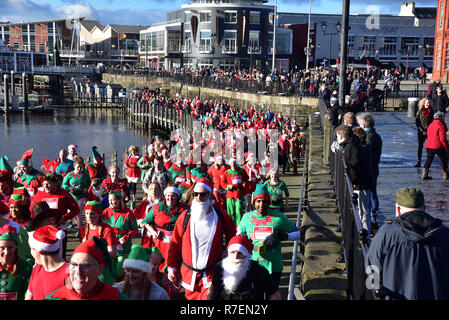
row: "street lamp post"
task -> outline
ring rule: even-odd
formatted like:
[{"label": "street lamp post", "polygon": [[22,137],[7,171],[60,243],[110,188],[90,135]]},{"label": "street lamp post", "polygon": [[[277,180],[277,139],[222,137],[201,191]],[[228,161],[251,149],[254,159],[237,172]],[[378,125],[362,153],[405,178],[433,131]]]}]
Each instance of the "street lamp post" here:
[{"label": "street lamp post", "polygon": [[[332,32],[328,33],[327,33],[330,37],[329,38],[329,60],[328,62],[330,67],[331,56],[332,57],[331,51],[332,47],[332,36],[334,35],[338,35],[340,34],[341,26],[340,22],[336,22],[338,23],[335,26],[335,28],[337,32],[333,33]],[[323,35],[326,36],[326,33],[327,26],[324,20],[321,25],[322,31],[323,31]]]}]

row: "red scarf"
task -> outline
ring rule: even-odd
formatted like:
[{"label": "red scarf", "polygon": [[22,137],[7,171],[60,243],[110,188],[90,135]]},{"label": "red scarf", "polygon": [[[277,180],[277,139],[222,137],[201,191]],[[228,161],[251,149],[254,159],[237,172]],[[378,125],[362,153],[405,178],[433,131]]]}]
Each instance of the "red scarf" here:
[{"label": "red scarf", "polygon": [[431,112],[432,110],[429,106],[429,108],[422,107],[424,108],[421,108],[421,110],[424,116],[426,117],[430,117],[431,116]]}]

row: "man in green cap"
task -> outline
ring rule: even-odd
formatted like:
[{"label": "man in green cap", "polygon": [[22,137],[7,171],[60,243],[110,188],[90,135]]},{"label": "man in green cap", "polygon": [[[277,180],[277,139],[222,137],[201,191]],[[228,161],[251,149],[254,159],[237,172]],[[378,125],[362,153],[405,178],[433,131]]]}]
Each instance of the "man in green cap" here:
[{"label": "man in green cap", "polygon": [[300,237],[300,231],[282,212],[276,211],[270,208],[271,198],[266,185],[262,184],[257,184],[252,199],[255,210],[249,212],[244,215],[237,228],[237,234],[245,235],[252,240],[253,247],[251,259],[256,261],[262,266],[266,268],[271,276],[276,288],[278,289],[283,267],[281,248],[281,241],[290,240],[298,240]]},{"label": "man in green cap", "polygon": [[409,300],[430,300],[449,299],[449,275],[447,271],[449,267],[449,229],[443,225],[441,220],[434,218],[425,212],[424,195],[421,190],[414,188],[400,188],[396,194],[396,217],[391,220],[387,220],[372,240],[366,258],[366,272],[368,276],[367,283],[370,282],[374,289],[387,289],[391,291],[398,297]]},{"label": "man in green cap", "polygon": [[0,228],[0,279],[1,277],[0,286],[0,300],[23,300],[28,287],[29,278],[30,278],[32,270],[32,265],[24,259],[20,259],[18,252],[18,242],[19,244],[17,233],[15,228],[7,224]]}]

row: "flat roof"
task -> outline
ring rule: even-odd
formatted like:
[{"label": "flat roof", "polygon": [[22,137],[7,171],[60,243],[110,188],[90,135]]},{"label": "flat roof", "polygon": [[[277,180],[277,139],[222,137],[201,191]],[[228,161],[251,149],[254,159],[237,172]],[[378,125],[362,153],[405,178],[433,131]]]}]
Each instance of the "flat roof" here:
[{"label": "flat roof", "polygon": [[[64,18],[49,20],[36,21],[28,22],[16,22],[0,23],[0,26],[11,26],[15,25],[32,24],[41,24],[53,22],[60,22],[69,20],[75,20],[72,18],[66,17],[68,18]],[[80,21],[88,17],[80,17],[79,19]]]}]

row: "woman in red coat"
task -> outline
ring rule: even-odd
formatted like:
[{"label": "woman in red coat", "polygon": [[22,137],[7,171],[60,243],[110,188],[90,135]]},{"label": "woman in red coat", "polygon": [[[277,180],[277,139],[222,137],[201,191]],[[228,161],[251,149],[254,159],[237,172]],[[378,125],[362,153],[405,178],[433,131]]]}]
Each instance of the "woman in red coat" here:
[{"label": "woman in red coat", "polygon": [[447,152],[449,149],[449,147],[446,135],[447,127],[444,121],[444,114],[439,111],[434,114],[434,119],[427,129],[427,140],[425,145],[427,153],[427,159],[425,164],[423,168],[422,179],[424,180],[432,178],[428,174],[430,166],[436,154],[441,159],[442,165],[443,179],[448,181],[448,167],[447,163],[448,161]]},{"label": "woman in red coat", "polygon": [[128,150],[129,154],[125,160],[126,172],[125,176],[126,176],[130,189],[131,209],[134,209],[134,205],[136,201],[136,188],[138,180],[140,176],[140,167],[138,166],[138,162],[140,158],[139,152],[139,148],[135,145],[131,145]]}]

